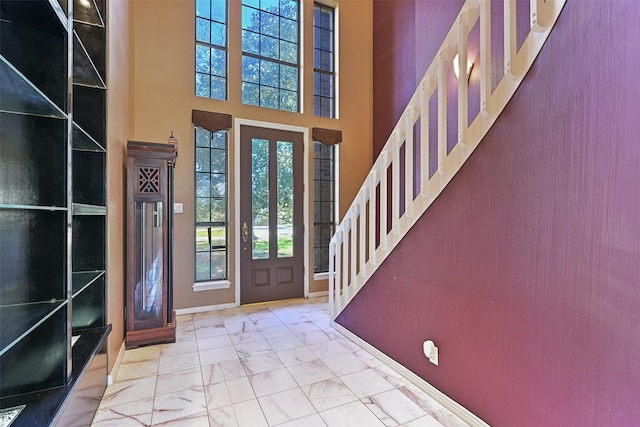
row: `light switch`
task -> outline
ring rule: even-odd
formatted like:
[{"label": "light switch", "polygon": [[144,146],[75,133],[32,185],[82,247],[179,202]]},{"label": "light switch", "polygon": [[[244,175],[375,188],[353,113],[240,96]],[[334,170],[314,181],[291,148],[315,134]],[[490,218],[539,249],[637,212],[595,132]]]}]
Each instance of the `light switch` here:
[{"label": "light switch", "polygon": [[173,212],[176,213],[183,213],[183,203],[174,203],[174,207]]}]

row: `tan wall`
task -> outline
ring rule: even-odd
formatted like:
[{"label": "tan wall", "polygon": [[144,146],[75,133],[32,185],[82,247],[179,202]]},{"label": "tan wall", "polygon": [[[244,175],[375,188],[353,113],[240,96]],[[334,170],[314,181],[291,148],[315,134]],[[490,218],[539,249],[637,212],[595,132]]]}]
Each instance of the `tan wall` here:
[{"label": "tan wall", "polygon": [[133,70],[127,67],[131,59],[130,42],[130,3],[122,1],[115,0],[108,3],[108,58],[107,83],[108,87],[107,98],[107,136],[108,140],[107,151],[107,200],[108,205],[107,228],[107,322],[112,324],[113,329],[109,337],[108,348],[109,372],[111,372],[124,340],[124,292],[125,270],[125,206],[126,192],[125,188],[126,174],[126,145],[133,121],[133,112],[130,106],[130,74]]},{"label": "tan wall", "polygon": [[[340,148],[340,216],[344,214],[370,168],[372,156],[371,112],[372,86],[372,0],[343,0],[339,5],[340,66],[339,70],[340,98],[340,119],[314,118],[312,94],[313,84],[311,77],[304,80],[304,94],[303,113],[290,113],[243,105],[241,101],[240,0],[229,0],[229,101],[220,101],[196,97],[194,93],[194,46],[195,2],[191,0],[173,0],[157,1],[137,0],[133,3],[133,15],[135,62],[128,72],[133,73],[133,100],[135,120],[130,138],[141,141],[164,142],[173,130],[179,141],[179,157],[176,168],[175,201],[184,204],[184,213],[175,215],[174,306],[178,309],[221,304],[234,302],[235,289],[234,240],[237,230],[234,223],[233,129],[229,139],[230,189],[229,212],[229,269],[230,289],[198,292],[193,292],[194,273],[194,155],[191,110],[196,109],[233,114],[234,118],[248,119],[310,128],[323,127],[343,130],[343,142]],[[304,26],[304,70],[312,70],[312,25]],[[303,0],[303,20],[308,24],[313,20],[313,1]],[[310,292],[327,291],[327,281],[314,282],[310,271]],[[311,240],[313,227],[308,227],[308,235]]]}]

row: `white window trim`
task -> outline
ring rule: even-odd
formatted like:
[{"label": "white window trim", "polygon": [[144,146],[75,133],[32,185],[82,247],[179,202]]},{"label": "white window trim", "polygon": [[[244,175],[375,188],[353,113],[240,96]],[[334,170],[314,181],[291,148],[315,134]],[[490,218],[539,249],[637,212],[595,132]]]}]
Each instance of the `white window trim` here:
[{"label": "white window trim", "polygon": [[[340,23],[338,2],[333,0],[314,0],[313,4],[317,4],[328,7],[333,8],[333,84],[334,88],[333,99],[333,117],[325,117],[332,120],[338,120],[340,117],[340,104],[339,100],[340,92],[340,41]],[[313,74],[314,66],[311,69],[312,75],[311,77],[313,81]],[[313,26],[313,19],[310,24]],[[313,92],[311,92],[311,96],[313,97]]]},{"label": "white window trim", "polygon": [[194,283],[192,286],[193,291],[196,292],[212,290],[226,289],[230,288],[231,283],[227,280],[216,280],[218,281],[198,282]]},{"label": "white window trim", "polygon": [[[225,247],[226,259],[225,276],[229,278],[229,241],[228,234],[230,226],[229,225],[229,219],[228,208],[230,203],[229,200],[229,192],[230,186],[229,182],[230,162],[229,158],[230,136],[230,132],[227,130],[221,130],[220,132],[226,132],[226,146],[225,150],[226,160],[226,169],[225,176],[227,181],[226,200],[227,212],[225,216],[225,230],[227,234],[227,239]],[[195,292],[219,289],[226,289],[230,287],[230,281],[227,279],[221,279],[219,280],[211,280],[199,282],[194,282],[191,289]],[[195,133],[199,126],[195,125],[192,128],[194,132],[194,149],[196,148]],[[195,232],[197,228],[196,221],[196,215],[194,215],[194,240],[195,238]],[[197,202],[196,190],[194,187],[194,202]],[[215,132],[209,131],[212,137]],[[194,170],[196,168],[194,156]],[[194,256],[197,251],[194,249]],[[194,261],[194,271],[196,267]],[[197,185],[196,181],[193,185]],[[208,129],[200,128],[206,130]]]},{"label": "white window trim", "polygon": [[334,35],[333,33],[334,41],[334,95],[334,116],[331,120],[338,120],[340,117],[339,105],[340,91],[340,65],[339,61],[340,55],[339,46],[340,34],[339,27],[340,29],[339,20],[339,2],[332,0],[314,0],[314,2],[334,9]]},{"label": "white window trim", "polygon": [[314,0],[314,3],[322,4],[322,5],[336,9],[338,6],[338,2],[333,0]]},{"label": "white window trim", "polygon": [[[339,210],[340,202],[339,198],[340,188],[339,182],[340,158],[339,151],[340,153],[340,144],[333,145],[334,149],[334,226],[336,230],[339,224]],[[323,272],[314,273],[314,280],[329,280],[329,272],[327,271]],[[314,246],[315,248],[315,241]]]},{"label": "white window trim", "polygon": [[314,273],[314,280],[318,281],[323,280],[328,280],[329,278],[329,272],[324,272],[320,273]]}]

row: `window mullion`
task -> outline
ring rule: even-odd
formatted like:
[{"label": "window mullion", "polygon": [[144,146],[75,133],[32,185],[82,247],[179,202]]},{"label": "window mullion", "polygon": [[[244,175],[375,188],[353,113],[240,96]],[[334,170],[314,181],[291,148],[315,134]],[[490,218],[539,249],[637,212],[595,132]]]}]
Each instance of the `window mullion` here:
[{"label": "window mullion", "polygon": [[293,0],[270,6],[263,3],[257,8],[247,0],[242,1],[242,103],[246,104],[295,112],[299,112],[300,66],[300,46],[299,1]]},{"label": "window mullion", "polygon": [[297,63],[293,63],[267,57],[262,56],[255,54],[247,52],[243,52],[243,56],[251,57],[255,59],[268,61],[276,63],[279,65],[285,65],[295,67],[299,66],[298,65]]},{"label": "window mullion", "polygon": [[[334,28],[335,24],[335,10],[330,7],[316,3],[314,6],[314,37],[313,41],[314,53],[314,115],[333,118],[335,117],[335,95],[336,91],[335,82],[335,47],[337,44]],[[326,85],[330,86],[330,95],[326,95],[324,89]],[[317,73],[323,78],[320,78],[315,74]],[[320,67],[315,67],[317,63]]]},{"label": "window mullion", "polygon": [[[206,282],[214,280],[225,280],[227,276],[228,252],[228,212],[227,199],[228,189],[227,140],[228,136],[226,131],[212,133],[197,126],[195,130],[196,170],[195,195],[196,209],[194,222],[195,226],[195,282]],[[197,175],[206,175],[208,180],[199,180]],[[224,159],[224,164],[217,161],[218,156]],[[214,194],[214,190],[218,190],[224,197]],[[214,187],[222,184],[224,182],[224,189]],[[206,154],[201,150],[207,150]],[[203,202],[202,206],[199,202]]]},{"label": "window mullion", "polygon": [[228,35],[227,26],[227,0],[211,0],[206,7],[201,7],[203,3],[196,0],[195,33],[195,95],[209,98],[227,100]]}]

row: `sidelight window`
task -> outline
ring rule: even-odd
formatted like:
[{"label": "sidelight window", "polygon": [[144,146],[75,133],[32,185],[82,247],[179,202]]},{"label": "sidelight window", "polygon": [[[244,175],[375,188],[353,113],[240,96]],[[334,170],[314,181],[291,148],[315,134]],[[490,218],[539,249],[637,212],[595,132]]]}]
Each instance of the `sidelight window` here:
[{"label": "sidelight window", "polygon": [[227,131],[212,132],[196,126],[195,131],[195,262],[195,282],[222,280],[227,278],[228,236],[227,238],[228,224],[227,199],[228,187],[227,153],[228,135]]},{"label": "sidelight window", "polygon": [[329,257],[329,244],[332,236],[335,230],[336,182],[336,146],[327,146],[317,141],[314,144],[314,169],[313,173],[314,179],[314,273],[322,273],[328,271]]}]

